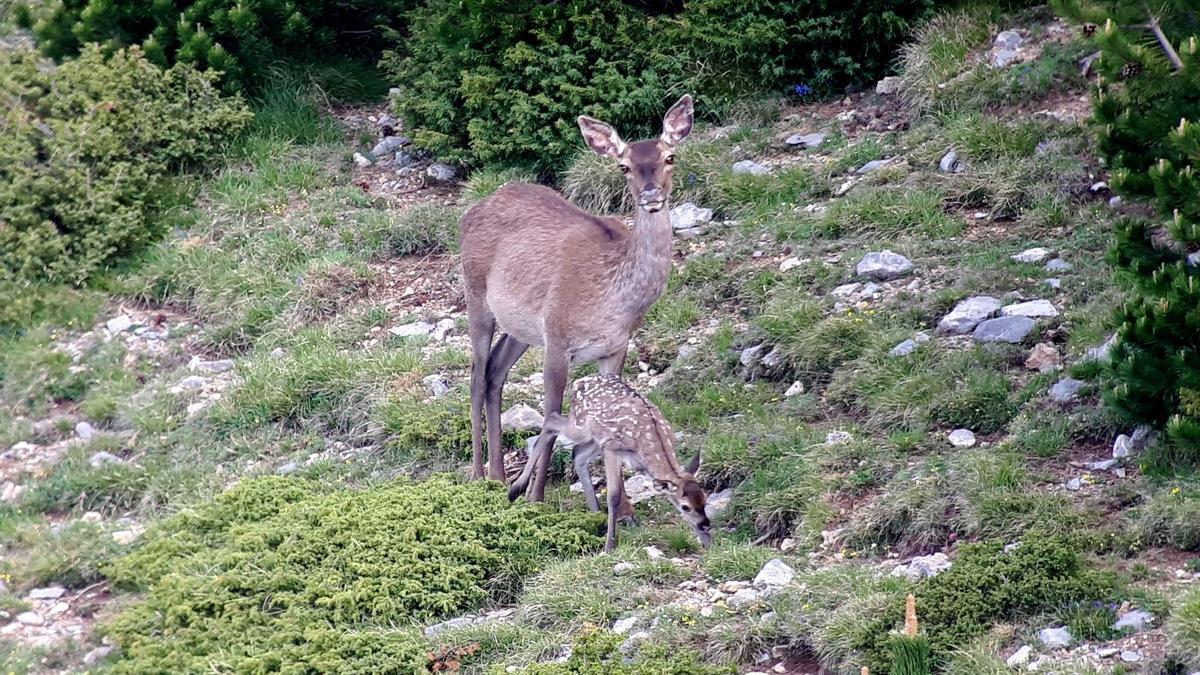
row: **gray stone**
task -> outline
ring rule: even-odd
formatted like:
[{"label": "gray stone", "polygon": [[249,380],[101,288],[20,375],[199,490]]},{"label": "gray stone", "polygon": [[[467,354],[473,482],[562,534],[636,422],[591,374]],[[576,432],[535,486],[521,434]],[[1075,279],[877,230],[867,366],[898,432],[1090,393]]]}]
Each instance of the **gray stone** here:
[{"label": "gray stone", "polygon": [[299,464],[294,461],[290,461],[276,468],[275,473],[278,475],[284,476],[292,474],[299,470]]},{"label": "gray stone", "polygon": [[35,588],[29,592],[28,597],[34,600],[46,600],[57,599],[64,595],[67,590],[61,586],[48,586],[50,587]]},{"label": "gray stone", "polygon": [[120,457],[108,452],[102,451],[93,454],[89,459],[89,466],[96,468],[109,464],[121,464],[125,462]]},{"label": "gray stone", "polygon": [[1023,43],[1023,39],[1019,32],[1012,30],[1005,30],[998,34],[994,41],[994,47],[1000,49],[1017,49]]},{"label": "gray stone", "polygon": [[939,171],[946,173],[959,173],[965,170],[965,166],[956,151],[950,150],[939,160]]},{"label": "gray stone", "polygon": [[435,163],[426,168],[426,175],[430,178],[439,182],[450,182],[455,180],[458,176],[458,171],[456,167],[445,163]]},{"label": "gray stone", "polygon": [[714,210],[700,207],[691,202],[686,202],[671,209],[670,216],[672,227],[676,230],[681,230],[695,228],[711,222]]},{"label": "gray stone", "polygon": [[864,175],[870,173],[886,166],[892,163],[893,159],[889,158],[870,161],[858,168],[855,172],[860,175]]},{"label": "gray stone", "polygon": [[95,435],[96,431],[94,427],[89,423],[85,421],[81,421],[75,425],[75,432],[78,437],[83,440],[89,440]]},{"label": "gray stone", "polygon": [[1153,614],[1144,610],[1139,609],[1135,609],[1122,614],[1112,626],[1112,630],[1138,632],[1148,629],[1153,624],[1154,618]]},{"label": "gray stone", "polygon": [[653,480],[649,476],[639,473],[631,476],[625,480],[625,488],[628,499],[631,503],[636,504],[646,501],[656,496],[657,492],[653,484]]},{"label": "gray stone", "polygon": [[1188,265],[1193,266],[1200,266],[1200,250],[1192,253],[1187,256],[1187,261]]},{"label": "gray stone", "polygon": [[637,568],[633,563],[625,562],[619,562],[613,565],[613,572],[616,574],[622,574],[633,571]]},{"label": "gray stone", "polygon": [[1006,659],[1006,665],[1010,668],[1018,669],[1029,662],[1032,654],[1032,647],[1028,645],[1024,645]]},{"label": "gray stone", "polygon": [[731,167],[734,174],[748,174],[758,176],[770,175],[770,169],[758,163],[751,160],[743,160],[736,163]]},{"label": "gray stone", "polygon": [[900,357],[912,354],[919,346],[915,340],[911,339],[906,339],[889,350],[888,355],[892,357]]},{"label": "gray stone", "polygon": [[790,398],[805,393],[805,385],[800,381],[798,380],[793,382],[785,392],[784,394],[785,398]]},{"label": "gray stone", "polygon": [[758,587],[781,587],[791,583],[795,576],[794,570],[780,559],[776,558],[767,562],[753,580],[753,584]]},{"label": "gray stone", "polygon": [[913,268],[913,263],[904,256],[889,250],[884,250],[867,253],[857,265],[856,270],[858,275],[868,277],[880,281],[886,281],[900,277],[910,272]]},{"label": "gray stone", "polygon": [[206,383],[205,378],[193,375],[185,377],[185,378],[179,382],[179,387],[185,390],[194,391],[202,389]]},{"label": "gray stone", "polygon": [[1108,190],[1109,188],[1108,184],[1104,181],[1098,181],[1089,186],[1089,191],[1093,193],[1097,193]]},{"label": "gray stone", "polygon": [[86,653],[83,658],[83,663],[88,666],[93,666],[103,661],[116,650],[116,646],[102,645],[91,650]]},{"label": "gray stone", "polygon": [[1016,50],[1010,49],[1002,49],[993,53],[992,60],[992,66],[999,68],[1003,68],[1016,62],[1020,59],[1020,54]]},{"label": "gray stone", "polygon": [[790,257],[781,262],[779,266],[780,272],[787,272],[803,264],[798,257]]},{"label": "gray stone", "polygon": [[1123,662],[1130,663],[1137,663],[1143,660],[1143,653],[1139,650],[1125,650],[1119,653],[1119,657]]},{"label": "gray stone", "polygon": [[526,404],[518,404],[501,414],[501,424],[503,429],[522,431],[540,429],[544,421],[542,414]]},{"label": "gray stone", "polygon": [[1078,477],[1068,480],[1065,486],[1068,490],[1073,491],[1079,491],[1083,486],[1083,482],[1081,478]]},{"label": "gray stone", "polygon": [[1021,316],[1033,318],[1050,318],[1057,317],[1059,313],[1052,303],[1047,300],[1039,299],[1014,304],[1003,307],[1001,310],[1001,316]]},{"label": "gray stone", "polygon": [[107,321],[106,326],[107,330],[112,333],[121,333],[131,328],[134,324],[133,320],[128,315],[120,315]]},{"label": "gray stone", "polygon": [[769,353],[762,357],[761,363],[764,367],[771,368],[776,368],[784,363],[784,356],[782,350],[778,347],[774,347]]},{"label": "gray stone", "polygon": [[952,563],[945,553],[937,552],[930,555],[914,557],[907,563],[898,566],[892,570],[891,576],[905,578],[911,581],[918,581],[925,578],[933,577],[950,568]]},{"label": "gray stone", "polygon": [[1025,367],[1032,370],[1036,370],[1043,373],[1056,371],[1061,368],[1062,360],[1057,348],[1051,343],[1038,343],[1031,351],[1025,362]]},{"label": "gray stone", "polygon": [[959,335],[969,333],[982,322],[994,316],[1000,311],[1002,304],[1000,300],[989,296],[973,296],[960,301],[939,323],[937,329],[938,334]]},{"label": "gray stone", "polygon": [[1077,399],[1079,391],[1085,386],[1085,382],[1072,378],[1065,378],[1055,383],[1049,390],[1050,398],[1054,401],[1060,403],[1066,403],[1071,402]]},{"label": "gray stone", "polygon": [[196,370],[216,374],[223,373],[232,370],[236,363],[231,359],[223,359],[221,360],[195,360],[192,370]]},{"label": "gray stone", "polygon": [[1021,316],[1007,316],[994,319],[990,319],[979,324],[973,334],[975,340],[983,343],[1001,342],[1016,344],[1021,342],[1034,330],[1035,322],[1032,318]]},{"label": "gray stone", "polygon": [[807,134],[794,134],[790,136],[784,141],[786,145],[799,148],[816,148],[823,144],[826,138],[826,134],[818,132]]},{"label": "gray stone", "polygon": [[410,140],[403,136],[387,136],[380,140],[373,148],[371,153],[374,157],[379,158],[392,153],[409,144]]},{"label": "gray stone", "polygon": [[711,519],[715,518],[724,514],[729,509],[734,492],[733,488],[726,488],[708,496],[706,500],[705,513]]},{"label": "gray stone", "polygon": [[423,321],[414,322],[390,328],[388,332],[392,335],[403,338],[413,337],[430,336],[437,327],[433,324]]},{"label": "gray stone", "polygon": [[1017,254],[1012,255],[1011,259],[1016,262],[1030,264],[1035,264],[1040,263],[1051,255],[1052,251],[1048,249],[1040,247],[1027,249]]},{"label": "gray stone", "polygon": [[1116,439],[1113,446],[1112,457],[1118,459],[1129,457],[1134,453],[1135,447],[1132,439],[1124,434],[1120,434]]},{"label": "gray stone", "polygon": [[450,318],[444,318],[438,321],[431,332],[431,337],[438,341],[445,341],[449,335],[453,333],[456,328],[456,323],[454,319]]},{"label": "gray stone", "polygon": [[1087,466],[1090,470],[1097,471],[1109,470],[1118,464],[1118,459],[1107,459],[1088,463]]},{"label": "gray stone", "polygon": [[1122,197],[1119,195],[1115,195],[1109,198],[1108,203],[1109,207],[1114,208],[1119,207],[1122,203]]},{"label": "gray stone", "polygon": [[745,348],[740,352],[739,361],[744,367],[751,367],[758,363],[765,348],[765,345],[757,345]]},{"label": "gray stone", "polygon": [[960,429],[953,430],[948,436],[948,441],[952,446],[962,448],[968,448],[973,447],[976,443],[976,438],[973,432],[967,429]]},{"label": "gray stone", "polygon": [[665,557],[663,552],[656,546],[645,546],[643,550],[649,559],[654,560],[658,560]]},{"label": "gray stone", "polygon": [[897,94],[900,91],[902,82],[901,78],[897,76],[888,76],[878,81],[875,88],[876,94],[888,96]]},{"label": "gray stone", "polygon": [[1073,270],[1073,265],[1061,257],[1050,260],[1045,266],[1045,269],[1054,272],[1067,272]]},{"label": "gray stone", "polygon": [[423,382],[430,391],[434,398],[440,398],[449,392],[450,388],[444,379],[440,375],[434,374],[423,378]]},{"label": "gray stone", "polygon": [[358,152],[353,153],[353,160],[356,166],[363,168],[371,165],[371,160],[366,157]]},{"label": "gray stone", "polygon": [[734,593],[727,601],[728,606],[735,611],[757,604],[762,600],[762,596],[761,592],[752,588],[744,588]]},{"label": "gray stone", "polygon": [[622,635],[627,633],[637,626],[640,621],[640,617],[632,616],[615,621],[611,629],[614,634]]},{"label": "gray stone", "polygon": [[852,440],[852,436],[849,432],[841,430],[833,431],[827,433],[825,444],[828,445],[839,445],[848,443]]},{"label": "gray stone", "polygon": [[27,611],[18,614],[15,618],[17,622],[23,625],[34,626],[40,626],[44,624],[44,618],[39,614],[31,611]]},{"label": "gray stone", "polygon": [[1142,424],[1135,428],[1131,435],[1131,439],[1136,449],[1144,449],[1154,445],[1157,439],[1157,434],[1151,426]]},{"label": "gray stone", "polygon": [[1074,639],[1069,630],[1065,627],[1050,627],[1040,630],[1038,634],[1039,639],[1044,646],[1051,649],[1068,648],[1073,644]]},{"label": "gray stone", "polygon": [[1110,360],[1110,354],[1117,341],[1117,337],[1115,334],[1108,337],[1101,345],[1087,349],[1082,359],[1083,362],[1094,361],[1107,364]]},{"label": "gray stone", "polygon": [[1043,283],[1051,289],[1056,291],[1061,290],[1062,284],[1060,278],[1046,278]]}]

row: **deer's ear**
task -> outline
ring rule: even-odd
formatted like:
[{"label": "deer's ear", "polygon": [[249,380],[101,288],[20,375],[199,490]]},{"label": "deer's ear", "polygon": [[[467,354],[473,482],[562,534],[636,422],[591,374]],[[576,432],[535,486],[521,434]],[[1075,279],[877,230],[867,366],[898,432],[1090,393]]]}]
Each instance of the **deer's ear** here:
[{"label": "deer's ear", "polygon": [[701,459],[700,453],[698,450],[696,453],[686,466],[684,471],[694,476],[700,467]]},{"label": "deer's ear", "polygon": [[677,490],[677,486],[670,481],[664,480],[657,480],[653,482],[655,487],[659,492],[668,493],[672,493]]},{"label": "deer's ear", "polygon": [[580,116],[577,120],[582,134],[589,147],[598,154],[618,160],[623,154],[627,145],[622,141],[615,129],[603,122],[586,116]]},{"label": "deer's ear", "polygon": [[669,109],[664,118],[661,139],[664,143],[672,146],[676,145],[688,136],[692,129],[694,117],[692,95],[685,95]]}]

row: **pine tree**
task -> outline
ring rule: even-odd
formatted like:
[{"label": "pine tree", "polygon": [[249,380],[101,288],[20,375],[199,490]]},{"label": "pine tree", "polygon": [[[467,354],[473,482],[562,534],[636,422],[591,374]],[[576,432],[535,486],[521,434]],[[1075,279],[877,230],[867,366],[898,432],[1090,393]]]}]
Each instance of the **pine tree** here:
[{"label": "pine tree", "polygon": [[1154,218],[1126,218],[1118,224],[1110,258],[1127,290],[1125,303],[1117,310],[1118,341],[1111,354],[1105,400],[1128,419],[1166,427],[1166,454],[1173,462],[1200,463],[1200,178],[1200,72],[1200,17],[1195,0],[1161,0],[1152,6],[1142,2],[1084,3],[1074,0],[1056,2],[1059,11],[1082,22],[1084,33],[1099,43],[1099,87],[1093,103],[1099,150],[1111,169],[1111,188],[1126,199],[1145,201],[1154,208]]}]

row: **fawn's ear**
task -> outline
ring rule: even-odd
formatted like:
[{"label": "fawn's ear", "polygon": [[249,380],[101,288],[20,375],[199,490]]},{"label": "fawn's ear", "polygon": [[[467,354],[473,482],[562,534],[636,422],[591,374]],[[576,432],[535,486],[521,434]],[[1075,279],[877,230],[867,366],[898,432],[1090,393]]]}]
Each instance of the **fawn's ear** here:
[{"label": "fawn's ear", "polygon": [[699,450],[696,453],[686,466],[684,471],[694,476],[700,466],[701,459]]},{"label": "fawn's ear", "polygon": [[585,116],[581,116],[577,119],[582,135],[587,143],[597,154],[619,160],[626,150],[626,146],[615,129],[604,122]]},{"label": "fawn's ear", "polygon": [[677,491],[678,487],[675,483],[667,480],[655,480],[654,485],[656,490],[663,493],[673,493]]},{"label": "fawn's ear", "polygon": [[691,94],[685,95],[668,110],[663,120],[663,130],[660,138],[665,143],[671,146],[676,145],[688,136],[692,130],[694,114]]}]

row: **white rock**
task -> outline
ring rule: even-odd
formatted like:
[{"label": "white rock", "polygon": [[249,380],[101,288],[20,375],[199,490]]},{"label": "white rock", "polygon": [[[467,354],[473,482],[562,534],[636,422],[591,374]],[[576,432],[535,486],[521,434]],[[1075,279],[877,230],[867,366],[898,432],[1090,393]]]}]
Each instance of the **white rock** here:
[{"label": "white rock", "polygon": [[1050,389],[1049,393],[1051,400],[1060,403],[1066,403],[1071,402],[1077,399],[1079,391],[1085,386],[1085,383],[1079,380],[1071,378],[1065,378],[1055,383]]},{"label": "white rock", "polygon": [[18,614],[15,618],[18,623],[29,626],[40,626],[44,624],[44,620],[42,616],[37,613],[31,611],[27,611]]},{"label": "white rock", "polygon": [[1116,439],[1113,446],[1112,457],[1116,459],[1126,458],[1132,455],[1135,449],[1134,444],[1131,438],[1125,434],[1121,434]]},{"label": "white rock", "polygon": [[939,323],[937,329],[938,334],[959,335],[969,333],[982,322],[990,318],[1000,311],[1002,304],[1000,300],[989,296],[973,296],[960,301]]},{"label": "white rock", "polygon": [[805,393],[805,385],[799,380],[793,382],[785,392],[784,394],[785,398],[790,398]]},{"label": "white rock", "polygon": [[648,546],[643,548],[644,553],[652,560],[656,560],[664,558],[664,554],[658,547],[654,546]]},{"label": "white rock", "polygon": [[456,323],[454,319],[448,318],[444,318],[439,320],[431,332],[431,336],[438,341],[444,341],[453,333],[456,328]]},{"label": "white rock", "polygon": [[47,600],[60,598],[67,590],[61,586],[50,586],[31,590],[28,595],[29,599],[36,600]]},{"label": "white rock", "polygon": [[613,572],[616,574],[623,574],[634,570],[637,566],[632,563],[626,562],[619,562],[613,565]]},{"label": "white rock", "polygon": [[1061,290],[1062,286],[1062,281],[1058,278],[1047,278],[1042,282],[1049,288],[1056,291]]},{"label": "white rock", "polygon": [[353,160],[356,166],[363,168],[371,165],[371,160],[366,157],[362,154],[356,151],[353,155]]},{"label": "white rock", "polygon": [[1033,330],[1035,326],[1035,320],[1024,316],[1006,316],[984,321],[977,326],[973,334],[974,341],[986,343],[999,342],[1014,344],[1022,342]]},{"label": "white rock", "polygon": [[867,253],[857,265],[856,270],[858,275],[868,277],[880,281],[886,281],[894,279],[909,273],[913,268],[913,263],[904,256],[889,250],[880,251]]},{"label": "white rock", "polygon": [[1083,357],[1082,361],[1096,361],[1102,363],[1108,363],[1110,359],[1110,354],[1117,341],[1117,337],[1115,334],[1108,337],[1101,345],[1087,349]]},{"label": "white rock", "polygon": [[114,646],[102,645],[91,650],[86,653],[83,658],[83,664],[90,666],[95,665],[108,657],[116,649]]},{"label": "white rock", "polygon": [[11,481],[5,481],[0,487],[0,502],[10,504],[14,504],[18,503],[21,497],[26,490],[24,486],[15,483]]},{"label": "white rock", "polygon": [[1001,312],[1002,316],[1023,316],[1033,318],[1051,318],[1059,316],[1058,310],[1047,300],[1039,299],[1030,301],[1018,303],[1002,307]]},{"label": "white rock", "polygon": [[994,47],[1000,49],[1017,49],[1023,42],[1022,36],[1016,30],[1005,30],[998,34],[994,41]]},{"label": "white rock", "polygon": [[397,136],[396,135],[383,137],[372,149],[371,153],[374,157],[379,158],[394,153],[401,148],[409,143],[409,139],[403,136]]},{"label": "white rock", "polygon": [[889,350],[888,355],[892,357],[898,357],[910,355],[919,347],[918,343],[912,339],[906,339]]},{"label": "white rock", "polygon": [[441,162],[432,164],[425,169],[426,176],[438,182],[450,182],[455,180],[458,175],[457,167]]},{"label": "white rock", "polygon": [[1123,662],[1130,663],[1137,663],[1143,660],[1143,653],[1139,650],[1135,651],[1131,650],[1125,650],[1120,653],[1119,657]]},{"label": "white rock", "polygon": [[761,601],[762,595],[759,591],[752,588],[744,588],[734,593],[727,601],[728,606],[735,611],[756,604]]},{"label": "white rock", "polygon": [[424,629],[424,634],[426,638],[432,638],[448,629],[470,625],[477,622],[478,618],[471,616],[463,616],[454,618],[438,623],[429,626]]},{"label": "white rock", "polygon": [[501,424],[503,429],[520,431],[538,429],[542,427],[544,419],[541,413],[526,404],[517,404],[501,414]]},{"label": "white rock", "polygon": [[1052,251],[1046,248],[1038,247],[1034,247],[1023,251],[1017,254],[1012,255],[1011,259],[1016,262],[1022,263],[1033,264],[1040,263],[1051,255]]},{"label": "white rock", "polygon": [[82,421],[75,425],[75,432],[78,437],[83,440],[89,440],[94,436],[96,432],[93,426],[89,423],[85,421]]},{"label": "white rock", "polygon": [[1101,648],[1096,651],[1096,655],[1100,658],[1110,658],[1117,655],[1121,650],[1117,648]]},{"label": "white rock", "polygon": [[861,166],[854,172],[857,174],[862,175],[873,172],[879,169],[887,166],[893,162],[893,158],[889,158],[887,159],[872,160]]},{"label": "white rock", "polygon": [[1109,186],[1105,181],[1096,181],[1089,187],[1089,191],[1093,193],[1097,193],[1103,191],[1108,190]]},{"label": "white rock", "polygon": [[795,572],[791,567],[778,558],[775,558],[766,563],[757,575],[753,581],[754,585],[760,587],[778,587],[787,585],[795,578]]},{"label": "white rock", "polygon": [[908,563],[900,565],[892,570],[891,576],[902,577],[914,581],[935,576],[951,567],[952,563],[944,553],[937,552],[930,555],[913,557]]},{"label": "white rock", "polygon": [[824,133],[817,132],[808,134],[793,134],[784,141],[785,144],[793,147],[804,148],[816,148],[823,144],[826,137]]},{"label": "white rock", "polygon": [[1081,490],[1083,486],[1083,482],[1081,478],[1076,477],[1068,480],[1065,486],[1068,490],[1073,491],[1077,491]]},{"label": "white rock", "polygon": [[1039,639],[1044,646],[1052,649],[1065,648],[1069,647],[1073,644],[1074,639],[1069,630],[1065,627],[1049,627],[1040,630],[1038,634]]},{"label": "white rock", "polygon": [[425,376],[422,380],[434,398],[440,398],[449,392],[450,387],[442,376],[437,374]]},{"label": "white rock", "polygon": [[122,545],[128,545],[133,543],[141,534],[135,530],[120,530],[112,532],[111,537],[115,543]]},{"label": "white rock", "polygon": [[1028,663],[1032,654],[1032,647],[1028,645],[1023,645],[1006,660],[1006,666],[1016,669]]},{"label": "white rock", "polygon": [[849,432],[842,430],[827,432],[825,444],[828,445],[839,445],[848,443],[852,440],[852,436]]},{"label": "white rock", "polygon": [[631,476],[625,480],[625,486],[627,497],[631,503],[637,504],[653,498],[657,493],[652,480],[649,476],[639,473]]},{"label": "white rock", "polygon": [[233,359],[209,360],[202,360],[195,358],[189,364],[189,368],[194,371],[208,372],[214,374],[224,373],[233,369],[235,365]]},{"label": "white rock", "polygon": [[1046,269],[1053,272],[1067,272],[1073,270],[1073,265],[1060,257],[1061,258],[1056,258],[1046,263],[1045,268]]},{"label": "white rock", "polygon": [[89,459],[89,466],[93,468],[99,468],[105,465],[112,464],[121,464],[125,462],[119,457],[108,452],[102,451],[93,454]]},{"label": "white rock", "polygon": [[431,335],[436,328],[436,325],[423,321],[418,321],[393,327],[388,330],[389,334],[402,338],[427,336]]},{"label": "white rock", "polygon": [[190,375],[181,380],[178,386],[181,390],[196,391],[202,389],[205,385],[207,381],[205,378],[194,375]]},{"label": "white rock", "polygon": [[731,487],[709,495],[706,500],[705,512],[710,519],[717,518],[727,511],[731,502],[734,492],[733,488]]},{"label": "white rock", "polygon": [[611,629],[613,633],[620,635],[626,634],[636,627],[640,620],[640,618],[636,616],[632,616],[615,621]]},{"label": "white rock", "polygon": [[1109,470],[1118,464],[1118,459],[1108,459],[1099,461],[1091,462],[1087,464],[1088,469],[1094,471],[1100,471]]},{"label": "white rock", "polygon": [[960,428],[953,431],[948,435],[948,441],[952,446],[960,448],[968,448],[973,447],[976,443],[976,438],[973,432],[967,429]]},{"label": "white rock", "polygon": [[888,96],[897,94],[900,90],[902,81],[900,77],[896,76],[888,76],[878,81],[875,88],[876,94]]},{"label": "white rock", "polygon": [[99,512],[93,511],[88,511],[81,517],[81,521],[85,523],[94,524],[101,522],[104,517]]},{"label": "white rock", "polygon": [[946,173],[959,173],[965,170],[965,167],[956,151],[950,150],[939,160],[939,171]]},{"label": "white rock", "polygon": [[787,272],[797,267],[803,264],[798,257],[790,257],[781,262],[779,268],[780,272]]},{"label": "white rock", "polygon": [[736,163],[731,167],[734,174],[748,174],[758,176],[770,175],[770,171],[767,167],[750,160],[743,160]]},{"label": "white rock", "polygon": [[691,202],[686,202],[671,209],[670,216],[672,227],[676,230],[695,228],[711,222],[713,215],[713,209],[702,208]]},{"label": "white rock", "polygon": [[121,333],[131,328],[134,324],[132,318],[126,315],[120,315],[107,321],[106,326],[107,330],[112,333]]},{"label": "white rock", "polygon": [[1135,632],[1145,630],[1152,625],[1154,618],[1153,614],[1144,610],[1139,609],[1135,609],[1122,614],[1112,626],[1112,630],[1129,630]]}]

